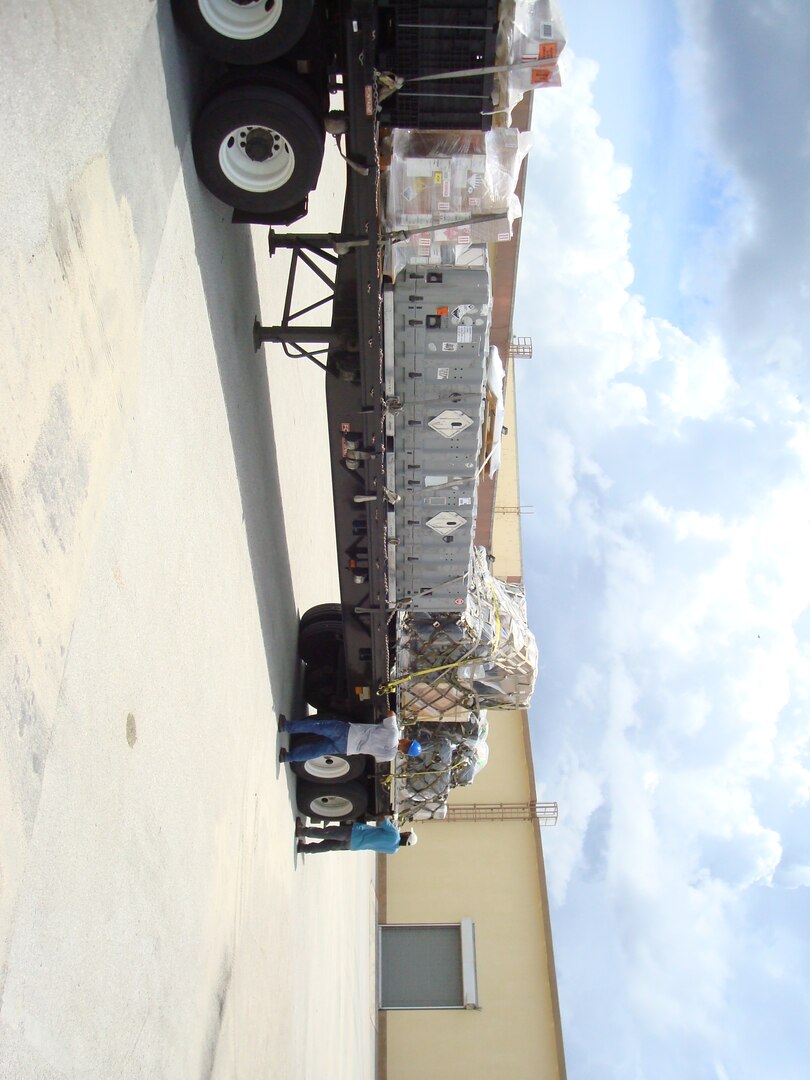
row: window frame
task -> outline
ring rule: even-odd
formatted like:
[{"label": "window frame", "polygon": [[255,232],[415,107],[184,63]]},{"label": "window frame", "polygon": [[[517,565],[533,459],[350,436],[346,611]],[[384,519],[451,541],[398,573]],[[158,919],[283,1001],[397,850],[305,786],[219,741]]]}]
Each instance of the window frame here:
[{"label": "window frame", "polygon": [[[480,1009],[478,990],[477,963],[474,920],[468,916],[454,922],[413,922],[383,923],[378,925],[377,934],[377,999],[378,1009],[388,1012],[401,1011],[459,1011]],[[462,1001],[459,1005],[384,1005],[382,999],[382,939],[384,930],[397,928],[416,930],[423,928],[458,928],[460,940]]]}]

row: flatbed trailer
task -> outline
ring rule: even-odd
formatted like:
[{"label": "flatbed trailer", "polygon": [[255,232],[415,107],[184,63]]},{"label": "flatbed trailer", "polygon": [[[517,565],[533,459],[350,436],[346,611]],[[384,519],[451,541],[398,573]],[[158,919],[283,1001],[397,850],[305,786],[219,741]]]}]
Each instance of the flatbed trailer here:
[{"label": "flatbed trailer", "polygon": [[[300,651],[305,662],[305,696],[311,705],[345,714],[358,721],[376,722],[390,710],[389,698],[376,692],[390,680],[389,626],[392,618],[387,604],[387,508],[385,477],[385,417],[388,404],[384,397],[382,250],[380,240],[380,170],[374,63],[373,19],[358,16],[356,9],[345,16],[342,38],[344,47],[343,94],[346,117],[345,153],[356,167],[347,169],[347,188],[340,236],[305,240],[311,260],[334,266],[332,322],[320,337],[329,341],[326,363],[326,396],[340,595],[340,633],[335,633],[332,614],[304,616]],[[311,815],[356,816],[359,791],[348,791],[345,782],[334,791],[322,784],[316,792],[299,783],[302,808]],[[384,816],[392,812],[383,778],[391,769],[364,769],[366,804],[363,817]],[[275,329],[255,327],[256,342],[278,341],[281,333],[293,352],[307,347],[288,310],[286,324]],[[299,264],[301,247],[294,247],[291,275]]]},{"label": "flatbed trailer", "polygon": [[[309,359],[324,367],[341,604],[322,605],[304,614],[300,623],[299,652],[305,664],[304,696],[312,706],[369,723],[378,722],[397,701],[390,688],[397,605],[390,599],[388,525],[392,496],[386,484],[386,456],[393,449],[385,418],[401,404],[386,393],[383,246],[380,198],[380,107],[377,76],[383,46],[390,51],[392,23],[418,15],[419,4],[380,3],[375,0],[344,0],[315,6],[305,34],[273,61],[214,69],[213,88],[206,92],[192,139],[198,172],[215,194],[232,204],[235,222],[269,225],[269,255],[286,248],[292,253],[283,317],[276,326],[254,325],[254,344],[281,343],[288,356]],[[384,817],[395,811],[391,767],[339,759],[297,766],[299,809],[313,818],[327,820]],[[275,233],[273,225],[289,225],[305,214],[307,193],[314,187],[321,160],[296,129],[301,127],[341,135],[347,164],[347,188],[339,234]],[[427,1],[429,35],[436,36],[432,20],[444,23],[456,38],[461,32],[451,19],[463,17],[469,32],[493,51],[497,6],[491,1],[454,6]],[[234,0],[173,0],[177,20],[193,33],[198,15],[228,29],[230,16],[255,15],[259,7]],[[302,266],[319,277],[325,289],[323,307],[331,300],[332,316],[329,325],[311,326],[303,321],[313,308],[296,309],[295,283]],[[483,84],[465,100],[462,92],[453,110],[454,125],[485,126]],[[304,172],[302,182],[289,188],[286,158],[300,156]],[[329,95],[342,92],[343,110],[328,113]],[[434,123],[440,95],[426,111]],[[283,16],[293,0],[275,0]],[[273,191],[256,192],[269,177]],[[485,48],[467,44],[484,61]],[[420,272],[414,272],[413,288],[418,289]],[[477,27],[470,13],[479,6]],[[205,49],[212,42],[196,33]],[[284,121],[285,105],[289,106],[291,122]]]}]

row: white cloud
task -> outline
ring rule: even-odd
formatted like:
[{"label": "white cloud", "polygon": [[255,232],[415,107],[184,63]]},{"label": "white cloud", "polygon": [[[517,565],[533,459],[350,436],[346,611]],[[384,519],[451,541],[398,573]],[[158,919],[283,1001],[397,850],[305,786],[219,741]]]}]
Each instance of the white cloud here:
[{"label": "white cloud", "polygon": [[[715,326],[696,337],[646,313],[644,300],[634,294],[628,222],[620,204],[629,176],[600,134],[591,96],[596,68],[573,57],[566,92],[538,102],[521,261],[527,272],[519,295],[517,330],[534,335],[536,360],[520,370],[519,404],[532,421],[521,429],[521,447],[532,455],[533,469],[522,474],[523,500],[551,510],[526,523],[526,551],[547,582],[542,612],[530,612],[547,656],[554,656],[554,682],[540,687],[546,727],[565,716],[560,760],[542,760],[546,791],[560,801],[560,825],[545,843],[554,904],[575,903],[596,887],[620,929],[618,948],[634,1025],[663,1039],[687,1035],[720,1046],[731,983],[752,959],[745,951],[753,896],[761,906],[781,889],[810,885],[805,858],[791,854],[791,809],[810,800],[810,616],[810,415],[792,375],[803,362],[804,335],[776,317],[754,367],[742,362],[739,344]],[[744,244],[765,244],[754,200],[723,207],[718,244],[735,234],[723,257],[705,268],[714,297],[725,285],[724,260],[735,261]],[[708,55],[712,44],[700,28],[717,16],[718,4],[687,6],[696,18],[693,38]],[[738,276],[732,282],[737,304],[757,302],[754,284]],[[729,1075],[718,1055],[713,1066],[720,1080]],[[737,196],[731,181],[717,197]]]},{"label": "white cloud", "polygon": [[559,429],[549,429],[542,438],[546,466],[553,495],[554,512],[562,525],[570,522],[571,506],[578,490],[577,471],[577,459],[572,440]]},{"label": "white cloud", "polygon": [[558,824],[546,833],[544,847],[548,854],[547,869],[552,900],[559,905],[563,902],[573,870],[581,858],[586,830],[593,814],[604,802],[601,780],[590,770],[584,768],[573,753],[568,753],[561,764],[553,792],[546,792],[547,796],[557,799],[560,808]]},{"label": "white cloud", "polygon": [[[810,234],[810,160],[806,152],[807,102],[810,83],[806,59],[810,38],[806,4],[801,0],[782,0],[765,5],[758,0],[742,0],[730,6],[717,0],[679,0],[683,37],[676,64],[683,96],[691,103],[689,117],[695,137],[727,185],[724,193],[726,222],[720,238],[703,254],[695,276],[704,278],[706,296],[715,302],[714,316],[752,365],[777,362],[793,377],[807,384],[806,364],[798,364],[794,342],[806,341],[810,318],[805,300]],[[763,63],[755,75],[751,64]]]},{"label": "white cloud", "polygon": [[724,409],[736,385],[731,373],[722,342],[713,335],[702,343],[695,342],[670,324],[659,321],[658,326],[664,355],[668,363],[669,386],[660,392],[665,406],[676,422],[686,419],[708,419]]},{"label": "white cloud", "polygon": [[634,925],[630,925],[627,948],[631,963],[628,973],[631,1002],[648,1029],[661,1035],[713,1035],[722,1010],[732,944],[726,913],[728,894],[726,887],[717,882],[708,882],[699,888],[684,886],[674,873],[664,873],[653,900],[659,917],[650,918],[651,904],[634,911]]},{"label": "white cloud", "polygon": [[780,875],[780,883],[783,887],[791,889],[802,888],[810,888],[810,866],[794,864],[783,871]]}]

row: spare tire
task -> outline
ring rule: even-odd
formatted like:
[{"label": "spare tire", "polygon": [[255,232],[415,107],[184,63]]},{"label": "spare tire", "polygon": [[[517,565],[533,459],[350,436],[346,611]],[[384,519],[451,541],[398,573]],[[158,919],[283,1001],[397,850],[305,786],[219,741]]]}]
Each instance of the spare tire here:
[{"label": "spare tire", "polygon": [[304,669],[303,692],[304,700],[319,712],[341,712],[341,702],[339,686],[339,675],[336,666],[330,666],[326,665],[318,667],[307,664]]},{"label": "spare tire", "polygon": [[298,643],[298,655],[305,663],[313,665],[335,664],[342,645],[343,635],[343,625],[342,618],[326,614],[319,619],[312,619],[306,623],[302,622],[299,630]]},{"label": "spare tire", "polygon": [[330,623],[337,621],[342,621],[342,608],[340,604],[336,603],[327,603],[314,606],[306,610],[300,617],[299,624],[301,629],[308,626],[313,623],[317,623],[325,620]]}]

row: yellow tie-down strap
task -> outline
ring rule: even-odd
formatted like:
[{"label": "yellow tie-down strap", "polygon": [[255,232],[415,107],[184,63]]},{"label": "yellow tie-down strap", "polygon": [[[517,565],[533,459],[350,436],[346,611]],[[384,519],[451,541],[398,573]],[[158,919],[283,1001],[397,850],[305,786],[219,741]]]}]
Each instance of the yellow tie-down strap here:
[{"label": "yellow tie-down strap", "polygon": [[[410,672],[380,687],[377,691],[378,697],[394,692],[398,687],[408,682],[429,674],[452,670],[465,664],[470,661],[470,653],[458,660],[452,663],[419,670],[414,672]],[[490,588],[492,595],[492,601],[495,614],[495,634],[490,653],[490,658],[496,654],[499,646],[501,630],[501,623],[500,612],[494,587],[490,581]],[[479,657],[478,659],[487,659],[487,657]]]}]

